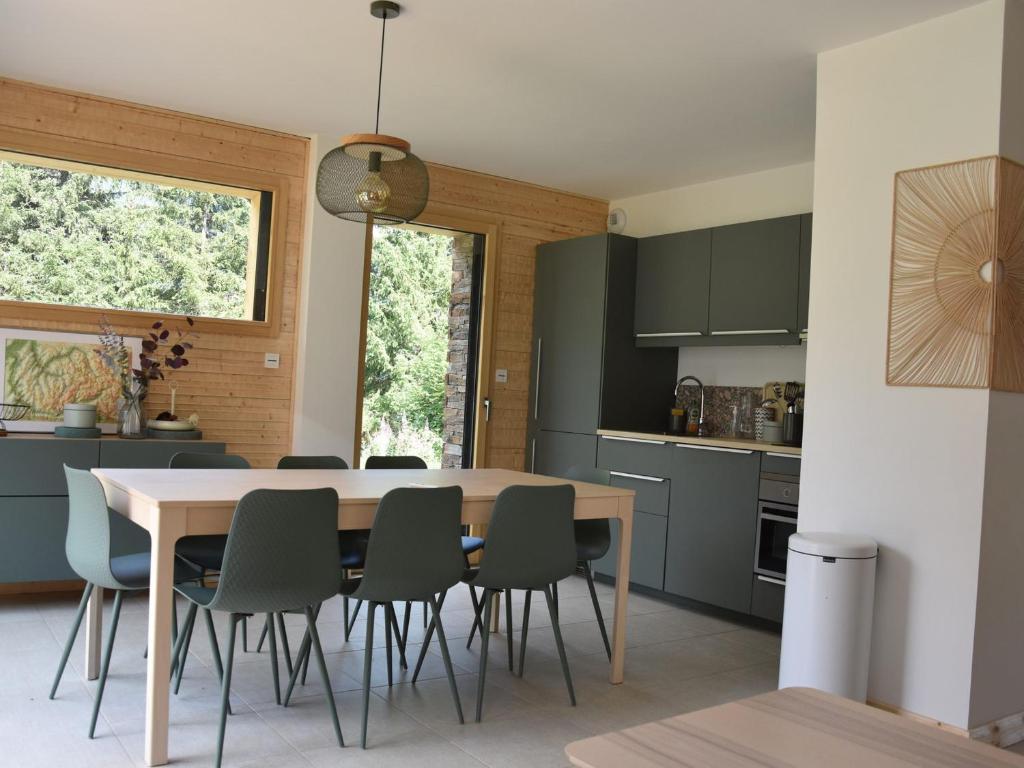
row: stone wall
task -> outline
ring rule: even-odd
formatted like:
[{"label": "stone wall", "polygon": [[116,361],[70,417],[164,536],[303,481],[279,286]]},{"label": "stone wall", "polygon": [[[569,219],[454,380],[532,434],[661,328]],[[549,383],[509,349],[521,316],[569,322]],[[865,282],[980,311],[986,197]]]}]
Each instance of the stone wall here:
[{"label": "stone wall", "polygon": [[466,381],[468,365],[471,306],[474,234],[457,233],[452,240],[452,284],[449,317],[448,369],[446,374],[442,468],[458,468],[462,466],[463,443],[465,419]]}]

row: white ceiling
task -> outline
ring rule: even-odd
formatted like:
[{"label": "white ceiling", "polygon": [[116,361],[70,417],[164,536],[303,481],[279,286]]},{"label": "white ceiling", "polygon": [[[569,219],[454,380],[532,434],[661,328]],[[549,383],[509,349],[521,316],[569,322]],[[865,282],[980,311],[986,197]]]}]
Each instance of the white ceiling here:
[{"label": "white ceiling", "polygon": [[[402,16],[388,25],[380,131],[406,137],[424,159],[607,198],[624,196],[810,160],[813,156],[815,54],[974,4],[977,0],[461,0],[402,0]],[[380,22],[370,17],[366,0],[0,0],[0,75],[292,132],[338,134],[373,130]]]}]

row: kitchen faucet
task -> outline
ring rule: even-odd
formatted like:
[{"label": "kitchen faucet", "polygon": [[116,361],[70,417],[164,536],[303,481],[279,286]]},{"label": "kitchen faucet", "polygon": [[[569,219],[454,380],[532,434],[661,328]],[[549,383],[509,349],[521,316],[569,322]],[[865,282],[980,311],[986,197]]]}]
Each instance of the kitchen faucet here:
[{"label": "kitchen faucet", "polygon": [[679,379],[676,385],[674,393],[676,400],[678,401],[680,390],[684,383],[690,381],[694,382],[699,388],[699,406],[698,429],[698,436],[701,437],[707,436],[708,429],[705,420],[705,393],[704,386],[699,379],[692,375],[688,375]]}]

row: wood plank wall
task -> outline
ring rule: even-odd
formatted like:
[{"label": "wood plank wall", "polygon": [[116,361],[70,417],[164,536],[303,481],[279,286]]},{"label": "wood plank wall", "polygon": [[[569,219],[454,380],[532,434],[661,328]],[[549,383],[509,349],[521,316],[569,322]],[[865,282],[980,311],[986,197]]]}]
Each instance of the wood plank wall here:
[{"label": "wood plank wall", "polygon": [[[199,413],[205,438],[227,442],[229,452],[245,455],[255,466],[274,466],[279,456],[290,452],[298,279],[302,246],[308,143],[305,138],[15,81],[0,79],[0,129],[9,129],[4,135],[52,136],[71,141],[93,153],[103,151],[116,158],[118,152],[131,151],[151,157],[155,165],[202,162],[237,172],[256,171],[278,175],[286,184],[288,203],[283,261],[278,332],[270,336],[204,332],[202,319],[196,322],[201,337],[191,358],[193,365],[175,374],[178,387],[177,413]],[[96,333],[95,324],[28,317],[14,309],[0,310],[0,326]],[[167,382],[156,382],[146,405],[150,416],[169,407]],[[281,353],[280,367],[274,371],[263,368],[263,355],[269,350]],[[143,322],[133,326],[118,322],[118,329],[125,335],[141,335],[149,326]]]},{"label": "wood plank wall", "polygon": [[[439,165],[431,164],[429,168],[431,188],[428,210],[432,220],[443,219],[445,214],[498,224],[496,297],[490,389],[492,406],[485,466],[520,470],[524,468],[529,389],[534,277],[537,246],[543,243],[606,231],[607,201],[549,189],[507,179]],[[494,384],[494,369],[508,369],[508,384]]]}]

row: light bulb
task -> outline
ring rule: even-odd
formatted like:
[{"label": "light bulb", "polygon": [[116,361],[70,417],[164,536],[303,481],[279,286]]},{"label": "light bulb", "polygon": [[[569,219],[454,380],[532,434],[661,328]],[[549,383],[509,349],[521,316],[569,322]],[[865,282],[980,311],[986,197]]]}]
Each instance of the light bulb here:
[{"label": "light bulb", "polygon": [[380,213],[387,209],[391,195],[391,189],[377,171],[369,171],[365,177],[355,189],[356,200],[362,210],[372,213]]}]

